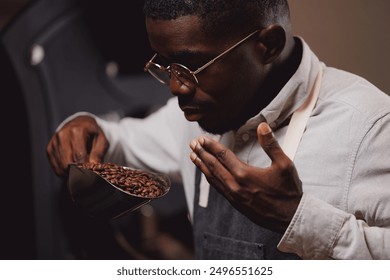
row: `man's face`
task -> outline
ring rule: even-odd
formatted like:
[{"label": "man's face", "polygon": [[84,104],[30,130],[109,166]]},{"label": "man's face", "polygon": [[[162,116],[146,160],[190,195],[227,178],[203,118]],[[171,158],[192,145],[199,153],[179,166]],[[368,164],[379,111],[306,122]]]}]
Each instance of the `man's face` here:
[{"label": "man's face", "polygon": [[[200,84],[187,86],[173,76],[170,81],[170,89],[173,95],[178,97],[179,106],[183,111],[187,120],[192,121],[197,121],[202,128],[210,133],[221,134],[230,130],[239,128],[247,119],[253,115],[253,101],[258,103],[264,72],[264,68],[260,61],[259,56],[256,52],[256,42],[254,38],[250,38],[216,61],[198,74],[196,76]],[[194,71],[233,45],[243,38],[227,39],[218,39],[209,37],[201,31],[197,16],[185,16],[174,20],[158,20],[146,19],[146,25],[151,46],[158,55],[155,62],[165,67],[172,63],[179,63]]]}]

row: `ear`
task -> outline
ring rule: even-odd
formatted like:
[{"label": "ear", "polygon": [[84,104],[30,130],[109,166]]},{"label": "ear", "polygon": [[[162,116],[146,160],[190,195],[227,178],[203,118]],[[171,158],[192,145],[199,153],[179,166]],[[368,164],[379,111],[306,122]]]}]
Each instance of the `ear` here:
[{"label": "ear", "polygon": [[286,33],[284,29],[281,25],[277,24],[273,24],[268,26],[260,31],[259,40],[263,55],[262,59],[264,64],[268,64],[271,63],[277,59],[283,50],[285,46],[286,42]]}]

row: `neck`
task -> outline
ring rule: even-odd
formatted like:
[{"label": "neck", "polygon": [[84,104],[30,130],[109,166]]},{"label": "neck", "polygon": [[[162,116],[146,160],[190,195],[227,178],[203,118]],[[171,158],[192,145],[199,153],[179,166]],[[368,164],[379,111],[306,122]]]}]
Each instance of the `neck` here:
[{"label": "neck", "polygon": [[286,46],[280,57],[278,59],[273,66],[273,69],[271,69],[269,79],[270,82],[267,86],[273,99],[295,73],[300,64],[302,56],[302,47],[300,43],[296,42],[292,35],[291,38],[286,42]]},{"label": "neck", "polygon": [[250,115],[249,117],[252,117],[256,115],[272,101],[290,79],[294,74],[299,66],[302,56],[302,47],[300,43],[295,42],[295,39],[291,36],[290,40],[286,41],[286,46],[284,50],[278,59],[274,64],[268,75],[267,82],[258,94],[258,98],[257,102],[252,102],[248,111]]}]

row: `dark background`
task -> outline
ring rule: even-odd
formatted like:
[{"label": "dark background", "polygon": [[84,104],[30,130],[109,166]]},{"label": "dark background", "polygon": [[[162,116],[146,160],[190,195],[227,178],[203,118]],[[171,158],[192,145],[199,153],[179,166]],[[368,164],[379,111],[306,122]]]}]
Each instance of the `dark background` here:
[{"label": "dark background", "polygon": [[[108,119],[117,120],[125,116],[144,117],[165,103],[170,96],[167,88],[162,86],[143,71],[144,64],[152,55],[147,39],[142,12],[142,0],[104,0],[100,1],[82,0],[0,0],[0,89],[3,107],[1,111],[2,129],[2,145],[0,211],[0,259],[192,259],[192,234],[181,185],[173,184],[169,193],[163,199],[154,201],[146,207],[112,221],[94,219],[88,216],[74,205],[69,197],[65,181],[55,176],[48,163],[45,148],[55,129],[64,118],[78,111],[88,111]],[[32,64],[32,52],[39,45],[44,51],[43,60]]]}]

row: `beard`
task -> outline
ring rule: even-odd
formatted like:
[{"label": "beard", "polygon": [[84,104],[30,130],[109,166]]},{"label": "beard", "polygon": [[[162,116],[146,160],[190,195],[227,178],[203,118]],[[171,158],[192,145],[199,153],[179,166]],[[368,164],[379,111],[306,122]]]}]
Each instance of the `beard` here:
[{"label": "beard", "polygon": [[238,130],[241,126],[245,124],[246,120],[250,118],[242,118],[244,119],[228,120],[226,119],[225,121],[223,120],[213,123],[203,120],[198,121],[199,126],[205,131],[211,134],[217,135],[221,135],[229,131],[233,131]]}]

